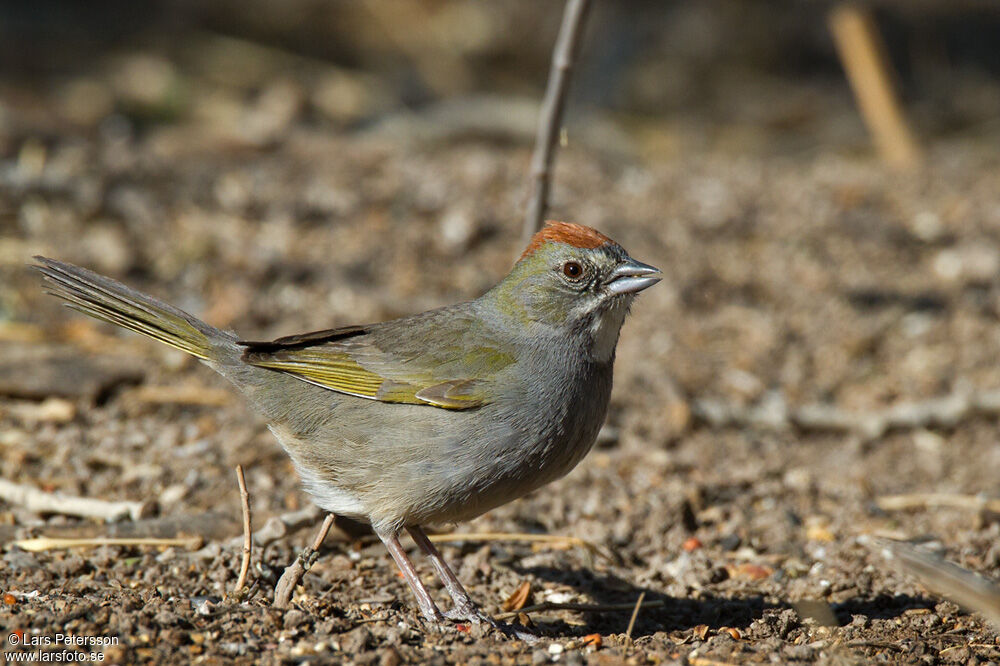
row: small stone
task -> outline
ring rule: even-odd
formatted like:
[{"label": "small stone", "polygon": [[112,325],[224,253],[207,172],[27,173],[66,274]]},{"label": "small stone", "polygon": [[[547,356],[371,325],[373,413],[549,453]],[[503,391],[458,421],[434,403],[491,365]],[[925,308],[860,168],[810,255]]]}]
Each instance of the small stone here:
[{"label": "small stone", "polygon": [[188,486],[181,483],[177,483],[169,486],[163,490],[160,494],[158,501],[161,506],[169,506],[177,503],[184,499],[189,490]]},{"label": "small stone", "polygon": [[390,647],[381,651],[379,661],[380,666],[399,666],[404,661],[401,655],[395,647]]},{"label": "small stone", "polygon": [[721,548],[726,551],[734,551],[741,545],[741,539],[738,535],[734,533],[723,538],[719,543]]},{"label": "small stone", "polygon": [[11,571],[32,570],[38,569],[40,565],[35,555],[13,546],[10,551],[3,556],[3,560],[7,565]]},{"label": "small stone", "polygon": [[964,283],[988,283],[994,279],[1000,271],[1000,251],[984,243],[975,243],[947,249],[940,251],[933,260],[933,269],[938,276],[945,280]]},{"label": "small stone", "polygon": [[445,213],[441,219],[438,237],[444,251],[459,252],[469,248],[476,235],[477,229],[475,220],[469,211],[459,208],[453,208]]},{"label": "small stone", "polygon": [[933,242],[941,238],[945,230],[938,215],[931,211],[921,211],[914,216],[911,222],[911,228],[913,233],[924,242]]},{"label": "small stone", "polygon": [[349,654],[358,654],[372,646],[372,635],[367,627],[362,626],[354,629],[347,633],[341,640],[341,649]]},{"label": "small stone", "polygon": [[308,616],[303,612],[297,609],[291,609],[286,612],[284,616],[284,629],[290,629],[296,627],[304,623],[308,620]]}]

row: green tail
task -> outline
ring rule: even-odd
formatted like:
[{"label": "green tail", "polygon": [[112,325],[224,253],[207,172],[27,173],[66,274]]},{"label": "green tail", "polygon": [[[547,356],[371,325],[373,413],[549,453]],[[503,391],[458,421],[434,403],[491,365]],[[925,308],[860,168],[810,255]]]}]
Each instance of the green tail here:
[{"label": "green tail", "polygon": [[216,357],[219,343],[232,341],[230,335],[205,323],[175,307],[132,289],[116,281],[79,267],[36,255],[39,264],[34,266],[44,277],[48,293],[68,301],[68,307],[93,317],[125,328],[162,342],[204,360],[210,360]]}]

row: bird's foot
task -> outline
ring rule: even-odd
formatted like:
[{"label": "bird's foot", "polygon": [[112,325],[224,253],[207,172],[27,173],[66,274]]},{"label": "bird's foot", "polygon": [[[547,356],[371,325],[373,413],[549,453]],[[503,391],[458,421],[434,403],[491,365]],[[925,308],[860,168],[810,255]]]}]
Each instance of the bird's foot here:
[{"label": "bird's foot", "polygon": [[423,622],[427,626],[436,630],[443,631],[449,626],[448,619],[435,605],[432,604],[426,607],[422,605],[420,609]]},{"label": "bird's foot", "polygon": [[494,627],[498,624],[494,619],[480,610],[477,605],[470,600],[469,602],[460,604],[444,612],[444,616],[450,620],[460,622],[469,622],[473,624],[487,624]]},{"label": "bird's foot", "polygon": [[473,602],[469,599],[468,603],[462,603],[444,612],[444,616],[449,620],[461,622],[468,622],[474,624],[484,624],[501,633],[506,637],[519,639],[527,643],[533,643],[539,640],[539,637],[523,628],[498,621],[484,612]]}]

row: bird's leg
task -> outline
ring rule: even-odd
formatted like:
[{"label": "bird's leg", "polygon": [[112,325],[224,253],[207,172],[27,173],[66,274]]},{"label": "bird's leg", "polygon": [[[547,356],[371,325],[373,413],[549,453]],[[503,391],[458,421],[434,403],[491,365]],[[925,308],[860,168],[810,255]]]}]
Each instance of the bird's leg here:
[{"label": "bird's leg", "polygon": [[427,537],[423,529],[418,526],[406,527],[414,541],[423,552],[428,556],[438,575],[451,597],[455,605],[452,610],[445,612],[445,616],[450,619],[471,621],[475,623],[484,622],[495,625],[494,621],[481,611],[468,594],[456,576],[444,560],[440,553]]},{"label": "bird's leg", "polygon": [[440,553],[429,539],[421,527],[417,526],[409,526],[407,530],[418,546],[428,556],[440,578],[453,600],[455,607],[444,614],[448,619],[469,621],[477,624],[484,623],[506,635],[515,637],[529,643],[539,640],[537,636],[525,630],[506,624],[497,621],[481,610],[468,594],[457,577],[447,564]]},{"label": "bird's leg", "polygon": [[387,531],[376,529],[375,533],[382,541],[399,568],[415,596],[419,607],[423,615],[428,622],[435,625],[442,623],[445,618],[434,603],[430,595],[420,579],[411,562],[399,542],[399,530]]}]

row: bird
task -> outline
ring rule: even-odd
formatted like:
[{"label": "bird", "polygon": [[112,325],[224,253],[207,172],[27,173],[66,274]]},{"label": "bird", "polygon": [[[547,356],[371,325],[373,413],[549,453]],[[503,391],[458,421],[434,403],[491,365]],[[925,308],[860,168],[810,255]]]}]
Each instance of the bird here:
[{"label": "bird", "polygon": [[[659,269],[631,258],[622,246],[594,228],[551,220],[533,237],[508,274],[479,298],[380,323],[348,326],[254,342],[212,326],[171,305],[90,270],[43,256],[34,257],[46,290],[79,312],[130,330],[193,355],[232,383],[262,417],[291,460],[312,502],[326,512],[366,522],[384,544],[411,589],[424,620],[441,627],[451,620],[499,625],[474,602],[425,532],[425,525],[460,522],[521,497],[570,472],[590,450],[605,419],[611,394],[614,357],[621,329],[637,293],[662,280]],[[436,605],[398,539],[405,529],[428,558],[455,606],[444,613]]]}]

